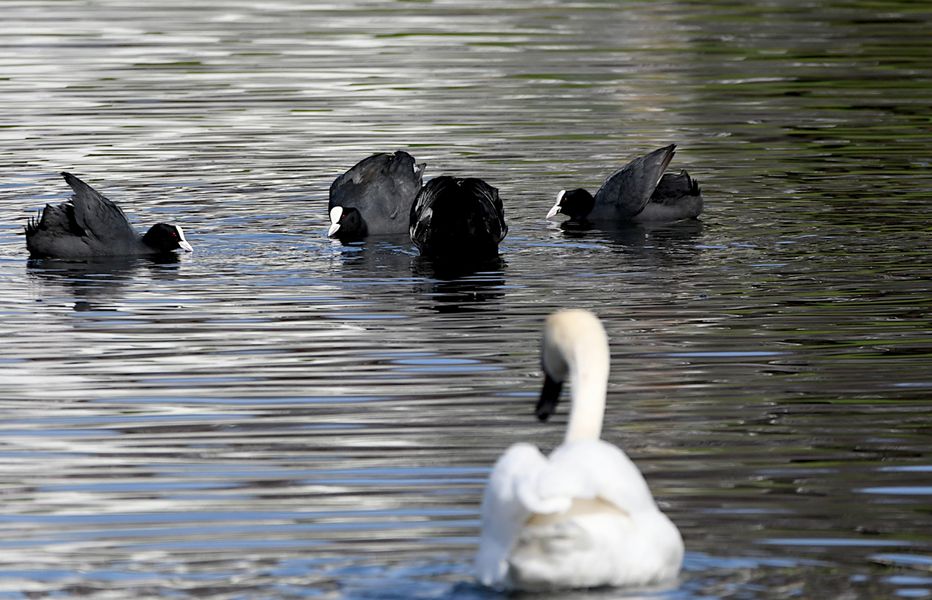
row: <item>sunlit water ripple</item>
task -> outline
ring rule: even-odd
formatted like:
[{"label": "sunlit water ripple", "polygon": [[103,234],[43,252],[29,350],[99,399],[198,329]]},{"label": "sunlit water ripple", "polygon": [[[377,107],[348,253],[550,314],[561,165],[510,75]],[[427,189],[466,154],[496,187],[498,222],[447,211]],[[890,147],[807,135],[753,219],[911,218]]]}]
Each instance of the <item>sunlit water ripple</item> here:
[{"label": "sunlit water ripple", "polygon": [[[6,342],[0,348],[0,597],[490,598],[470,579],[481,490],[491,463],[514,440],[556,446],[566,417],[542,426],[530,414],[540,381],[537,351],[542,317],[557,307],[592,307],[605,321],[613,347],[605,437],[630,453],[687,542],[686,567],[679,583],[646,594],[664,597],[926,597],[932,595],[932,408],[930,216],[930,15],[921,3],[738,6],[724,3],[498,2],[220,2],[6,2],[0,42],[0,151],[5,167],[0,187],[0,310]],[[428,164],[427,173],[479,174],[501,190],[511,227],[499,265],[453,278],[436,273],[403,238],[344,245],[326,239],[326,189],[336,175],[370,152],[406,148]],[[20,227],[41,205],[66,198],[61,170],[73,170],[117,201],[140,226],[162,220],[182,223],[196,251],[174,261],[83,264],[27,261]],[[702,182],[707,208],[700,222],[616,232],[570,232],[542,219],[561,187],[594,186],[622,160],[673,140],[681,145],[673,168],[686,168]],[[642,592],[590,591],[558,598],[614,598]]]}]

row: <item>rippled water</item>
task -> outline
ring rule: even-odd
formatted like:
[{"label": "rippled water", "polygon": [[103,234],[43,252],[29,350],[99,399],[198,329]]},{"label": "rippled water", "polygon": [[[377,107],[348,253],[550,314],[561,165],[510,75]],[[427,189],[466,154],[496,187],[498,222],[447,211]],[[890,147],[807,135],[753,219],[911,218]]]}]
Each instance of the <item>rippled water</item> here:
[{"label": "rippled water", "polygon": [[[565,418],[540,426],[530,414],[540,381],[537,350],[542,317],[559,306],[592,307],[607,324],[613,352],[605,435],[630,453],[687,542],[685,569],[678,584],[648,593],[663,597],[926,597],[932,595],[932,266],[930,244],[932,57],[927,6],[909,2],[766,3],[472,2],[163,2],[14,0],[5,3],[0,42],[0,309],[4,334],[0,354],[0,597],[399,598],[490,598],[470,579],[481,490],[491,462],[514,440],[557,445]],[[327,186],[335,176],[372,151],[408,148],[436,174],[480,175],[501,190],[511,228],[498,267],[457,277],[434,273],[403,238],[343,246],[325,238]],[[60,170],[73,170],[120,203],[138,225],[164,220],[182,223],[196,251],[171,262],[80,264],[28,261],[20,230],[35,209],[67,196]],[[686,168],[703,183],[707,209],[700,222],[620,232],[566,232],[542,219],[559,188],[597,184],[623,160],[672,141],[681,145],[673,168]],[[593,591],[572,598],[622,598],[621,591]]]}]

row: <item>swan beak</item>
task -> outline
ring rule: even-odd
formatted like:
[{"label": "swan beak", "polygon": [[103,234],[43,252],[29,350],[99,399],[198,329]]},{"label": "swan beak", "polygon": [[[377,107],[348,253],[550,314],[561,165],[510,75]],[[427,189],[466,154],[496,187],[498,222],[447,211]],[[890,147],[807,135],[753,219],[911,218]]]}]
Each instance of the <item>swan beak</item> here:
[{"label": "swan beak", "polygon": [[563,382],[553,379],[545,371],[545,379],[541,394],[535,409],[535,414],[540,421],[546,421],[556,410],[563,384]]},{"label": "swan beak", "polygon": [[327,232],[328,237],[333,237],[340,230],[340,222],[343,212],[343,208],[339,206],[334,206],[329,213],[331,224]]},{"label": "swan beak", "polygon": [[178,234],[178,244],[179,248],[186,252],[193,252],[193,248],[190,244],[186,239],[183,231],[180,226],[175,226]]}]

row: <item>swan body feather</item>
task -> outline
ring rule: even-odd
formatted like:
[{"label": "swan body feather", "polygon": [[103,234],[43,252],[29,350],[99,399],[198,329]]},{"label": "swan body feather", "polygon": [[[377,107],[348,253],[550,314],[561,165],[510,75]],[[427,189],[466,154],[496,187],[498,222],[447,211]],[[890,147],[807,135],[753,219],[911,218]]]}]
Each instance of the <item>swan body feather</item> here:
[{"label": "swan body feather", "polygon": [[[658,508],[640,471],[618,447],[599,439],[607,374],[607,340],[597,319],[589,313],[563,311],[564,319],[548,323],[543,349],[545,373],[567,371],[574,380],[572,412],[566,440],[547,457],[529,443],[515,443],[498,459],[491,473],[481,505],[482,529],[476,561],[477,577],[484,585],[502,589],[532,591],[565,588],[650,585],[675,578],[682,563],[683,543],[677,528]],[[580,414],[587,421],[597,421],[596,428],[580,426]]]}]

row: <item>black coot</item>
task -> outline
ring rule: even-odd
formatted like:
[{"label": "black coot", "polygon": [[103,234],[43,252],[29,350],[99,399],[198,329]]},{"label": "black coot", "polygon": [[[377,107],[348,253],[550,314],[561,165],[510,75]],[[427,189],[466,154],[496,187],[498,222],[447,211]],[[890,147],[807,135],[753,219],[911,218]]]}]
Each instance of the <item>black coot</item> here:
[{"label": "black coot", "polygon": [[672,144],[633,160],[607,178],[594,197],[584,189],[563,190],[559,193],[555,204],[547,215],[547,219],[562,214],[568,215],[571,220],[618,224],[666,222],[698,217],[702,210],[703,202],[698,182],[690,177],[686,171],[675,174],[664,174],[674,155],[676,146]]},{"label": "black coot", "polygon": [[25,228],[27,248],[32,258],[84,259],[98,257],[139,256],[164,254],[180,249],[190,252],[192,248],[186,240],[181,227],[163,223],[155,224],[143,235],[139,235],[118,206],[74,175],[63,171],[62,175],[74,192],[70,201],[55,205],[47,204],[37,217],[29,220]]},{"label": "black coot", "polygon": [[330,187],[328,208],[331,222],[328,235],[346,241],[360,239],[370,235],[404,234],[408,229],[408,218],[412,204],[422,184],[423,164],[417,164],[411,155],[402,150],[394,153],[381,153],[365,158],[335,180]]},{"label": "black coot", "polygon": [[480,179],[443,176],[431,180],[419,192],[410,213],[410,237],[423,256],[458,262],[473,262],[498,256],[498,244],[506,236],[508,228],[505,222],[503,205],[497,189]]}]

